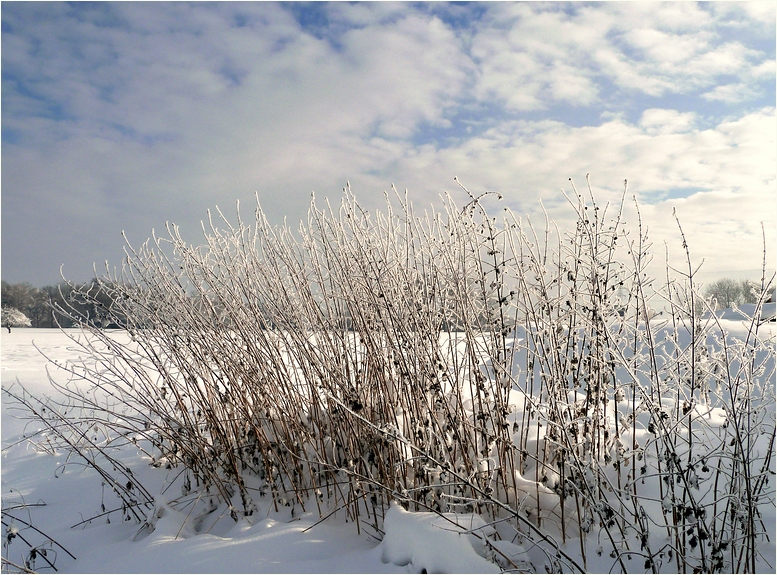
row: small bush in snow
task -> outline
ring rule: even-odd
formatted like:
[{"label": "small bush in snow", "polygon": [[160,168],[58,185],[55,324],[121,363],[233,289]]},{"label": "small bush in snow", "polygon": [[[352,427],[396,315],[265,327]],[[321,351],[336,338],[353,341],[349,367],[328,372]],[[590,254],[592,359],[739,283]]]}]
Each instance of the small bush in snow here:
[{"label": "small bush in snow", "polygon": [[6,306],[2,308],[2,318],[1,323],[8,331],[10,333],[12,327],[31,327],[31,320],[23,313],[17,309]]}]

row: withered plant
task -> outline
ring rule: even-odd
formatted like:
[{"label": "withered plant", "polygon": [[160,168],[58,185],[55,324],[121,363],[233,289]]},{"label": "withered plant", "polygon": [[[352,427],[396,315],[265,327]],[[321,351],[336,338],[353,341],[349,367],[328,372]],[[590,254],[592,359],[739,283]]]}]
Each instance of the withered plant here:
[{"label": "withered plant", "polygon": [[[294,513],[315,510],[323,519],[338,513],[380,539],[385,512],[393,499],[411,510],[482,515],[493,529],[480,533],[486,554],[506,568],[585,571],[594,555],[610,557],[614,571],[751,572],[761,568],[759,546],[769,529],[761,521],[762,506],[774,506],[774,344],[761,324],[762,296],[743,339],[729,337],[701,293],[679,221],[677,227],[688,269],[671,269],[660,283],[647,275],[651,247],[641,220],[631,232],[624,224],[626,187],[619,205],[598,206],[589,187],[567,197],[577,225],[564,233],[547,220],[540,230],[506,210],[497,220],[471,192],[463,209],[446,195],[441,211],[417,215],[406,195],[387,196],[385,213],[366,213],[348,189],[339,207],[311,205],[307,220],[296,229],[271,226],[259,207],[251,224],[209,217],[200,247],[185,242],[174,225],[136,249],[128,244],[124,266],[99,278],[96,289],[72,292],[93,314],[70,314],[83,328],[73,339],[87,359],[68,366],[70,381],[51,381],[67,399],[43,408],[23,393],[11,392],[49,426],[48,444],[72,451],[98,470],[122,502],[115,511],[150,528],[153,497],[114,456],[114,449],[133,443],[153,465],[177,469],[181,498],[171,502],[202,519],[220,509],[233,517],[252,516],[261,497]],[[764,255],[762,295],[772,289]]]}]

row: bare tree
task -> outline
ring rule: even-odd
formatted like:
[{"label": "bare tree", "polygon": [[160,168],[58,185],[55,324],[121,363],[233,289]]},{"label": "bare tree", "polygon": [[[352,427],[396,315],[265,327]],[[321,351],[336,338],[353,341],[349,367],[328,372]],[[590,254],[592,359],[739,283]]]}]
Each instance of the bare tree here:
[{"label": "bare tree", "polygon": [[722,278],[708,285],[704,293],[709,297],[717,300],[718,307],[723,308],[729,308],[736,304],[741,303],[742,289],[742,283],[736,280],[729,278]]}]

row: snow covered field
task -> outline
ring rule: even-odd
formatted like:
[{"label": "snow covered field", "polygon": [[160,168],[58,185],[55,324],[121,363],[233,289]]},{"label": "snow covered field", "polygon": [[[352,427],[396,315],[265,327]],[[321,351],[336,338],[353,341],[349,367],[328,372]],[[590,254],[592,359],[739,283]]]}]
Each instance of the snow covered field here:
[{"label": "snow covered field", "polygon": [[[483,558],[487,553],[476,535],[458,534],[452,524],[431,513],[410,513],[395,505],[385,516],[385,536],[381,542],[338,517],[320,523],[316,510],[296,515],[288,509],[274,512],[268,502],[258,501],[259,513],[235,523],[226,515],[208,518],[204,523],[166,504],[177,496],[169,489],[179,470],[150,467],[148,459],[128,445],[121,458],[145,486],[155,491],[156,503],[150,526],[143,527],[134,521],[121,521],[118,513],[103,515],[116,502],[95,471],[74,458],[69,461],[61,451],[46,452],[45,440],[39,435],[37,451],[26,439],[39,428],[18,417],[23,416],[4,395],[2,406],[2,492],[4,543],[4,571],[15,571],[26,563],[36,571],[53,572],[52,563],[58,572],[112,572],[116,573],[193,572],[361,572],[376,573],[435,572],[499,572],[499,566]],[[19,392],[17,380],[31,393],[41,396],[52,394],[47,374],[47,362],[36,348],[60,362],[77,359],[79,352],[59,330],[16,329],[2,335],[2,386]],[[772,573],[775,565],[774,506],[764,505],[762,519],[771,540],[763,543],[758,570]],[[588,572],[605,572],[617,566],[594,540],[589,542]],[[524,546],[503,541],[499,548],[515,559],[519,568],[532,569],[521,558],[526,556]],[[482,519],[464,514],[454,518],[465,529],[482,527]],[[720,325],[731,334],[745,333],[740,321],[723,319]],[[774,340],[774,324],[767,324],[759,335]],[[630,571],[643,572],[641,558],[627,564]],[[52,377],[64,380],[64,375],[49,365]],[[670,572],[673,564],[668,560],[660,571]],[[579,543],[571,539],[566,546],[574,550]],[[30,556],[32,547],[46,552]],[[772,486],[766,492],[773,499]]]},{"label": "snow covered field", "polygon": [[[316,512],[292,518],[288,512],[273,513],[268,503],[250,524],[246,518],[236,525],[228,516],[216,522],[207,533],[194,535],[187,525],[187,516],[165,506],[164,490],[176,470],[153,469],[138,454],[124,461],[142,476],[143,484],[159,488],[157,519],[153,533],[140,533],[136,522],[109,521],[104,517],[74,528],[82,520],[100,514],[103,496],[107,496],[96,473],[75,461],[68,462],[61,454],[40,453],[21,438],[38,429],[34,424],[28,427],[4,396],[2,406],[2,498],[4,510],[16,507],[11,513],[44,532],[45,536],[19,522],[3,517],[4,534],[15,524],[19,533],[2,552],[5,559],[21,566],[29,558],[30,548],[21,538],[46,549],[46,557],[37,556],[33,569],[53,573],[46,560],[50,560],[59,572],[102,573],[214,573],[286,572],[361,573],[450,572],[499,572],[498,568],[475,553],[471,538],[453,533],[450,524],[431,526],[436,518],[431,514],[410,514],[396,507],[387,518],[387,535],[382,544],[358,533],[355,524],[333,519],[316,525],[319,519]],[[2,387],[9,387],[18,379],[29,392],[40,395],[52,394],[46,372],[46,362],[32,342],[51,357],[63,361],[79,357],[66,336],[58,330],[38,329],[18,329],[2,334]],[[16,571],[12,566],[3,565],[3,570]],[[49,538],[57,544],[43,544]]]}]

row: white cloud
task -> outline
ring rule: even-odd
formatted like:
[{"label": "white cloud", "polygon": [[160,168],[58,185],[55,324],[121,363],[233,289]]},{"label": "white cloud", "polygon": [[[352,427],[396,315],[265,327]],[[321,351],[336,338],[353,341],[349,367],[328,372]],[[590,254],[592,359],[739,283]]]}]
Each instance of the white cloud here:
[{"label": "white cloud", "polygon": [[750,71],[751,76],[756,79],[773,80],[775,75],[775,68],[776,68],[774,60],[766,60],[760,64],[753,67]]},{"label": "white cloud", "polygon": [[606,5],[605,12],[618,22],[611,25],[621,30],[631,30],[639,28],[653,28],[664,31],[676,33],[698,32],[715,23],[715,20],[708,11],[702,8],[702,4],[694,2],[613,2]]},{"label": "white cloud", "polygon": [[[3,234],[5,255],[21,261],[22,245],[37,242],[49,246],[18,280],[35,278],[33,266],[55,268],[72,255],[117,261],[120,228],[141,239],[170,218],[197,235],[197,223],[216,202],[228,208],[236,198],[251,200],[255,189],[273,219],[302,217],[311,191],[335,197],[348,179],[368,207],[375,204],[392,181],[411,190],[419,204],[433,199],[458,176],[472,188],[499,189],[518,210],[535,211],[540,196],[559,218],[565,218],[558,188],[590,171],[606,199],[616,198],[623,178],[663,223],[670,190],[701,191],[679,202],[692,218],[706,218],[704,198],[710,198],[732,221],[711,245],[731,240],[754,216],[743,212],[744,202],[774,194],[774,111],[726,109],[727,121],[702,130],[702,113],[679,112],[669,101],[639,103],[633,95],[698,94],[713,105],[763,97],[759,82],[774,76],[774,61],[745,42],[720,40],[721,15],[690,3],[611,3],[579,6],[489,3],[484,18],[457,30],[429,10],[402,3],[326,4],[329,28],[305,30],[281,5],[260,3],[227,3],[211,5],[120,3],[78,6],[101,14],[74,18],[68,5],[54,5],[55,17],[31,4],[2,13],[12,32],[3,34],[3,129],[17,139],[3,145]],[[562,106],[569,116],[585,110],[594,119],[567,126],[558,116],[543,116],[543,110]],[[419,137],[430,126],[452,136],[444,145]],[[728,12],[725,19],[744,18],[741,12]]]},{"label": "white cloud", "polygon": [[760,52],[749,49],[738,42],[729,42],[707,51],[689,60],[687,65],[702,82],[718,75],[736,75],[748,72],[754,68],[752,61],[759,60]]},{"label": "white cloud", "polygon": [[574,22],[561,13],[537,13],[524,4],[505,4],[498,7],[478,27],[472,39],[471,53],[479,66],[479,81],[475,88],[478,98],[493,98],[506,103],[508,107],[518,110],[544,109],[555,101],[578,105],[588,105],[598,96],[598,89],[593,79],[594,73],[585,62],[598,39],[596,27]]},{"label": "white cloud", "polygon": [[747,256],[755,259],[745,267],[756,268],[760,262],[760,220],[765,221],[772,246],[777,223],[775,204],[775,137],[777,126],[773,107],[706,129],[696,128],[694,115],[668,110],[647,110],[637,125],[616,118],[597,127],[573,128],[557,122],[503,124],[454,148],[417,150],[398,161],[393,173],[400,174],[399,180],[417,192],[427,188],[430,202],[435,193],[429,182],[446,182],[437,186],[456,191],[449,178],[454,174],[475,191],[493,189],[502,193],[508,206],[541,222],[538,199],[542,199],[551,214],[564,228],[572,215],[558,188],[568,186],[567,177],[572,177],[583,187],[583,176],[590,171],[600,202],[616,202],[620,197],[623,179],[628,179],[630,192],[637,195],[658,251],[657,258],[663,263],[663,241],[676,245],[677,231],[671,209],[677,207],[695,257],[706,259],[706,271],[741,269]]},{"label": "white cloud", "polygon": [[645,60],[659,65],[664,70],[674,72],[677,65],[686,62],[689,58],[708,51],[710,47],[710,34],[702,30],[695,33],[682,34],[670,33],[652,28],[637,28],[623,33],[623,38],[634,48],[638,49],[642,54]]},{"label": "white cloud", "polygon": [[640,120],[639,124],[648,134],[653,135],[685,132],[693,128],[696,118],[695,113],[680,113],[675,110],[657,109],[649,109],[644,111]]},{"label": "white cloud", "polygon": [[720,101],[730,103],[735,103],[754,99],[762,94],[760,91],[755,90],[750,86],[744,83],[736,83],[716,86],[713,90],[706,92],[700,96],[706,100],[715,101]]},{"label": "white cloud", "polygon": [[[715,85],[719,76],[730,75],[751,79],[772,63],[760,50],[748,48],[739,42],[724,42],[719,31],[734,16],[728,14],[720,19],[693,3],[607,3],[601,5],[580,7],[571,15],[560,9],[549,12],[544,4],[508,4],[493,11],[476,30],[472,42],[472,55],[480,65],[480,79],[476,88],[479,98],[495,98],[516,110],[545,109],[557,101],[577,105],[589,105],[601,95],[601,83],[608,79],[622,89],[654,96],[687,92]],[[577,87],[559,91],[559,86]]]},{"label": "white cloud", "polygon": [[774,2],[770,0],[747,0],[749,1],[726,2],[710,2],[707,6],[725,25],[735,27],[747,27],[753,32],[757,33],[765,29],[773,33],[776,7]]},{"label": "white cloud", "polygon": [[768,1],[750,1],[741,3],[741,8],[747,13],[750,18],[768,25],[774,26],[775,22],[776,8],[775,3],[767,0]]}]

